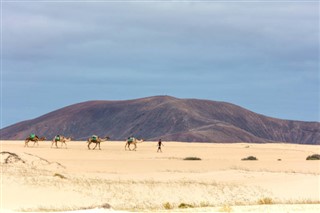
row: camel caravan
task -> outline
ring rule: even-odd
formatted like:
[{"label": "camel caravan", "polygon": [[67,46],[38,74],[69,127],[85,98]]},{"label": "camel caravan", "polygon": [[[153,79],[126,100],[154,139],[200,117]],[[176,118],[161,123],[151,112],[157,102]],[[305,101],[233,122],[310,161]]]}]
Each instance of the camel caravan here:
[{"label": "camel caravan", "polygon": [[[86,142],[88,150],[91,150],[90,144],[95,144],[95,146],[91,149],[94,150],[98,147],[100,151],[101,149],[100,144],[109,140],[111,138],[107,136],[103,137],[102,138],[96,135],[92,135],[92,136],[88,138]],[[51,148],[59,148],[58,146],[58,142],[61,143],[61,148],[63,148],[63,146],[67,149],[67,142],[71,141],[73,139],[70,137],[66,137],[62,135],[57,135],[52,139]],[[137,143],[141,143],[144,142],[144,139],[138,139],[132,136],[128,138],[127,138],[125,142],[125,150],[134,151],[136,151],[137,147]],[[25,147],[29,147],[28,144],[30,142],[34,142],[33,147],[36,143],[38,147],[39,145],[38,141],[44,141],[47,139],[44,137],[40,137],[32,133],[25,140]],[[132,144],[134,147],[132,150],[130,147]]]}]

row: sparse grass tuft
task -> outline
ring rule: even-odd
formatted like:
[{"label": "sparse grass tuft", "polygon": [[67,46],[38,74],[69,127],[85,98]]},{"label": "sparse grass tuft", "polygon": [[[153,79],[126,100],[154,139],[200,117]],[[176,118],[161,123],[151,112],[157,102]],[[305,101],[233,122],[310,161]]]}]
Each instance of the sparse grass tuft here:
[{"label": "sparse grass tuft", "polygon": [[203,160],[201,158],[197,157],[187,157],[182,160]]},{"label": "sparse grass tuft", "polygon": [[318,154],[314,154],[309,156],[305,159],[308,160],[320,160],[320,155]]},{"label": "sparse grass tuft", "polygon": [[245,158],[240,159],[244,161],[245,160],[259,160],[255,157],[253,156],[249,156]]},{"label": "sparse grass tuft", "polygon": [[194,206],[190,204],[183,203],[179,203],[181,204],[177,207],[182,208],[194,208]]},{"label": "sparse grass tuft", "polygon": [[267,205],[274,204],[273,200],[271,198],[265,197],[266,198],[262,198],[258,200],[258,204],[261,205]]},{"label": "sparse grass tuft", "polygon": [[225,205],[219,209],[219,212],[228,212],[228,213],[232,212],[232,208],[228,205]]},{"label": "sparse grass tuft", "polygon": [[167,202],[163,204],[163,207],[168,210],[171,209],[173,209],[173,205],[168,202]]},{"label": "sparse grass tuft", "polygon": [[58,173],[56,173],[52,176],[57,177],[58,177],[62,179],[67,179],[65,176]]}]

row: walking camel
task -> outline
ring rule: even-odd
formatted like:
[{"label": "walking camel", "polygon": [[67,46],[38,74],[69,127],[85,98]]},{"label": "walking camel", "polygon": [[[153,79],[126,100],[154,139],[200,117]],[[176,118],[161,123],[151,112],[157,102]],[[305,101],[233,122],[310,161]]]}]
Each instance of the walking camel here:
[{"label": "walking camel", "polygon": [[53,138],[51,147],[52,149],[52,147],[55,143],[56,148],[58,148],[57,143],[57,142],[61,142],[61,148],[62,148],[64,143],[66,149],[67,147],[67,146],[66,142],[71,141],[71,137],[67,137],[60,135],[58,135]]},{"label": "walking camel", "polygon": [[103,138],[101,138],[97,136],[93,135],[92,137],[88,138],[87,143],[89,144],[87,145],[89,150],[90,150],[90,145],[91,143],[95,143],[96,144],[94,148],[93,147],[93,151],[98,145],[99,149],[100,150],[101,150],[100,145],[101,142],[104,142],[110,139],[108,136],[107,136]]},{"label": "walking camel", "polygon": [[38,147],[39,145],[38,141],[43,141],[47,139],[44,137],[38,138],[40,137],[36,135],[32,136],[31,135],[29,136],[25,139],[25,146],[23,147],[28,147],[28,143],[31,141],[34,142],[33,147],[36,143]]},{"label": "walking camel", "polygon": [[[134,138],[133,137],[132,141],[128,139],[126,140],[125,149],[126,150],[127,150],[127,146],[130,151],[136,151],[137,145],[137,143],[141,143],[145,140],[143,139],[139,139],[141,140]],[[134,145],[134,149],[132,150],[130,149],[130,145],[132,144]]]}]

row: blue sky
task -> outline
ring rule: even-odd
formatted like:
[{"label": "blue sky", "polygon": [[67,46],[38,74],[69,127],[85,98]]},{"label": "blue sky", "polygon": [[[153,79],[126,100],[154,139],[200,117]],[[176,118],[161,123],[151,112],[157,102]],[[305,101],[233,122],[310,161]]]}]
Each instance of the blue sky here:
[{"label": "blue sky", "polygon": [[203,1],[167,1],[163,2],[129,1],[64,2],[60,1],[2,1],[1,6],[2,63],[1,78],[1,127],[37,117],[68,105],[90,100],[125,100],[157,95],[168,95],[180,98],[195,98],[229,102],[267,116],[293,120],[320,121],[319,102],[319,1],[221,1],[217,2]]}]

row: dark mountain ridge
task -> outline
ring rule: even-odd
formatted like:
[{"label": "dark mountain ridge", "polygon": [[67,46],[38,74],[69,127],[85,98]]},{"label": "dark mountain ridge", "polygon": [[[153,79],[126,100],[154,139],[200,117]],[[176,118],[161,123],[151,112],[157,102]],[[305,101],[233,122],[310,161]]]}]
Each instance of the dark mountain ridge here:
[{"label": "dark mountain ridge", "polygon": [[132,100],[118,101],[90,101],[71,105],[49,113],[34,119],[21,122],[2,129],[1,132],[2,139],[23,139],[32,132],[52,138],[57,134],[60,134],[73,137],[74,139],[83,140],[94,134],[102,136],[106,135],[110,136],[112,140],[123,140],[129,136],[142,137],[148,140],[156,140],[160,138],[167,141],[208,142],[255,142],[259,143],[270,142],[280,142],[304,144],[320,144],[320,122],[310,122],[283,120],[260,115],[233,104],[222,102],[194,99],[180,99],[168,96],[156,96]]}]

